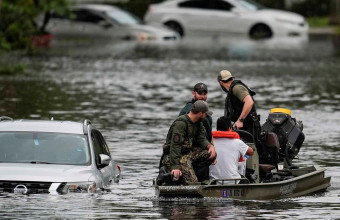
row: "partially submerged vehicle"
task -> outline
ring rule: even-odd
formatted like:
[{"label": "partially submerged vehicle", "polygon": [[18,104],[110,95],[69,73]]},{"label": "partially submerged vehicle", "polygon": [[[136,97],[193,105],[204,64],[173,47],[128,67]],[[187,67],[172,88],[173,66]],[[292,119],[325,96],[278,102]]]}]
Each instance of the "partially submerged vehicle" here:
[{"label": "partially submerged vehicle", "polygon": [[302,122],[292,118],[290,110],[281,108],[276,108],[271,110],[267,120],[262,126],[261,131],[261,137],[262,141],[255,146],[252,135],[244,131],[238,131],[240,138],[255,150],[254,155],[246,160],[246,177],[234,179],[214,179],[187,185],[176,185],[168,181],[161,182],[156,179],[154,183],[156,194],[163,197],[206,197],[229,198],[244,200],[267,200],[287,198],[300,196],[326,189],[330,186],[331,177],[325,177],[325,173],[326,169],[314,166],[304,167],[297,167],[292,164],[292,160],[297,156],[305,138],[302,131],[303,127]]},{"label": "partially submerged vehicle", "polygon": [[108,190],[109,185],[113,183],[118,183],[121,178],[121,173],[120,166],[114,161],[104,138],[99,130],[87,119],[83,122],[48,120],[16,120],[2,115],[0,118],[0,193],[39,194],[45,193],[56,194],[65,194],[71,192],[75,192],[94,193]]}]

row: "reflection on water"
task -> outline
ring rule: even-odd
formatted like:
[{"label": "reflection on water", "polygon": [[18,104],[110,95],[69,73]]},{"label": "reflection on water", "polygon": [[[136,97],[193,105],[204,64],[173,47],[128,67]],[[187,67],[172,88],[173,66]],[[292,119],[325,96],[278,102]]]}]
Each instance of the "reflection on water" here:
[{"label": "reflection on water", "polygon": [[290,56],[296,53],[303,54],[306,50],[308,45],[309,39],[308,35],[305,35],[293,37],[275,37],[270,39],[256,40],[251,39],[246,35],[231,35],[201,36],[197,36],[189,38],[184,38],[182,43],[182,47],[191,49],[193,48],[204,51],[209,52],[213,52],[216,54],[220,54],[220,56],[228,58],[231,60],[239,60],[266,59],[270,57],[273,58],[273,55],[278,56],[286,56],[286,58],[294,58]]},{"label": "reflection on water", "polygon": [[[33,57],[5,57],[1,62],[19,62],[27,65],[27,74],[22,76],[0,76],[0,114],[20,118],[49,118],[81,121],[86,118],[91,120],[95,126],[102,130],[108,142],[113,157],[122,167],[123,179],[120,184],[111,186],[112,192],[95,195],[69,195],[61,196],[39,195],[24,196],[0,194],[0,205],[3,218],[101,218],[124,219],[206,219],[265,218],[269,219],[288,218],[323,218],[326,212],[331,219],[340,218],[338,211],[340,186],[340,160],[338,156],[340,137],[340,116],[339,111],[340,93],[339,60],[335,55],[339,49],[330,36],[310,36],[309,40],[300,42],[268,41],[259,42],[231,39],[225,43],[218,39],[219,44],[214,44],[214,40],[202,39],[192,39],[192,42],[184,41],[176,47],[122,46],[111,53],[107,48],[86,48],[86,53],[70,49],[69,55],[61,55],[52,48]],[[295,163],[299,165],[309,165],[314,164],[327,167],[327,175],[332,176],[331,187],[326,191],[303,197],[273,202],[248,202],[212,199],[183,200],[179,199],[169,200],[156,198],[152,186],[152,179],[157,175],[157,167],[163,141],[170,125],[184,104],[191,99],[191,88],[197,82],[205,82],[209,88],[208,101],[213,109],[214,129],[216,120],[223,112],[225,94],[218,85],[216,78],[217,74],[222,69],[229,69],[236,77],[241,79],[257,92],[255,99],[262,124],[268,115],[270,109],[274,107],[283,107],[291,109],[293,117],[303,121],[306,140]]]}]

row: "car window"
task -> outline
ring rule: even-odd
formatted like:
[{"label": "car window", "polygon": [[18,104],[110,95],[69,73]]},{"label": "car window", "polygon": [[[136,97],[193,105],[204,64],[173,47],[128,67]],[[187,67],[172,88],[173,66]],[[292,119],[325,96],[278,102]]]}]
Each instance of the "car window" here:
[{"label": "car window", "polygon": [[105,20],[104,18],[90,11],[84,9],[78,9],[80,10],[75,10],[71,11],[73,12],[75,17],[74,20],[76,21],[92,23],[99,23],[101,21]]},{"label": "car window", "polygon": [[90,157],[88,143],[85,135],[55,133],[39,132],[0,132],[0,162],[23,163],[43,163],[60,164],[81,165],[90,164]]},{"label": "car window", "polygon": [[247,8],[247,9],[255,11],[258,10],[264,9],[265,7],[258,3],[254,1],[250,0],[239,0],[239,1],[243,7]]},{"label": "car window", "polygon": [[210,8],[215,10],[230,11],[231,11],[231,10],[234,6],[231,4],[225,1],[217,0],[212,0],[211,3]]},{"label": "car window", "polygon": [[112,11],[107,11],[106,14],[107,14],[109,18],[113,19],[114,21],[119,23],[122,24],[128,25],[141,24],[142,22],[140,19],[126,11],[120,10],[110,10]]},{"label": "car window", "polygon": [[188,0],[190,1],[185,1],[178,4],[179,7],[188,8],[193,8],[208,9],[209,7],[209,1],[203,0]]},{"label": "car window", "polygon": [[99,131],[95,130],[93,130],[91,136],[94,146],[95,156],[96,162],[98,165],[99,159],[99,154],[105,154],[109,156],[111,156],[109,150],[109,149],[103,137]]}]

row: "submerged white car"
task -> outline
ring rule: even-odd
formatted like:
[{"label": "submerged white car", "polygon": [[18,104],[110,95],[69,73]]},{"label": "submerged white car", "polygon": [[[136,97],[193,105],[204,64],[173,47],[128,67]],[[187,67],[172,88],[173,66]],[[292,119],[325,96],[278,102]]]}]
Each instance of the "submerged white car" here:
[{"label": "submerged white car", "polygon": [[[135,41],[139,43],[171,43],[179,41],[180,38],[176,32],[164,27],[155,27],[143,24],[141,20],[132,14],[124,10],[114,6],[102,4],[81,4],[72,6],[70,16],[62,16],[53,11],[50,15],[45,29],[53,35],[55,40],[83,44],[90,43],[88,44],[96,43],[115,42],[124,40],[127,41]],[[39,26],[43,25],[44,17],[42,13],[36,20]]]},{"label": "submerged white car", "polygon": [[59,194],[65,194],[69,192],[83,192],[94,193],[106,189],[112,183],[118,183],[121,177],[120,167],[113,160],[108,147],[101,133],[87,119],[83,123],[67,121],[41,120],[13,120],[8,117],[4,116],[0,118],[0,192],[28,194],[44,193]]},{"label": "submerged white car", "polygon": [[178,32],[182,37],[188,35],[196,35],[205,32],[225,34],[227,33],[238,34],[245,34],[254,39],[270,38],[276,36],[298,36],[308,33],[308,24],[303,16],[291,12],[266,8],[251,0],[168,0],[161,3],[150,5],[149,9],[144,19],[148,24],[157,26],[163,24]]}]

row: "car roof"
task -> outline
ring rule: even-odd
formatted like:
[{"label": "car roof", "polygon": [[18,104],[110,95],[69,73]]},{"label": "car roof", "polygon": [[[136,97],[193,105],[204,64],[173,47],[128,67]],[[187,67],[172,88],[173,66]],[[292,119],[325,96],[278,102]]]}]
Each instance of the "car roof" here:
[{"label": "car roof", "polygon": [[12,120],[0,121],[0,132],[10,131],[14,131],[37,132],[48,132],[61,133],[84,134],[83,127],[83,123],[69,121],[65,121],[43,120],[28,120],[25,119],[21,120]]}]

